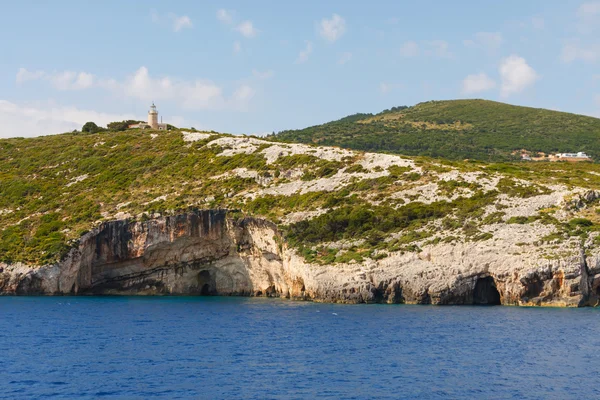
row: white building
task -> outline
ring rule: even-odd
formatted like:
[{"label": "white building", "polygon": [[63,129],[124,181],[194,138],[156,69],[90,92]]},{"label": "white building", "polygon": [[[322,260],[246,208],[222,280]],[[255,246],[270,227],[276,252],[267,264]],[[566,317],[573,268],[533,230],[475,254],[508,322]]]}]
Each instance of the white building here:
[{"label": "white building", "polygon": [[156,107],[153,102],[148,113],[148,123],[143,123],[132,124],[127,127],[133,130],[133,128],[146,129],[163,130],[167,130],[167,124],[162,122],[162,117],[160,124],[158,121],[158,112]]},{"label": "white building", "polygon": [[579,153],[562,153],[556,154],[556,157],[559,158],[566,158],[585,159],[589,159],[589,157],[586,153],[582,152],[577,152]]}]

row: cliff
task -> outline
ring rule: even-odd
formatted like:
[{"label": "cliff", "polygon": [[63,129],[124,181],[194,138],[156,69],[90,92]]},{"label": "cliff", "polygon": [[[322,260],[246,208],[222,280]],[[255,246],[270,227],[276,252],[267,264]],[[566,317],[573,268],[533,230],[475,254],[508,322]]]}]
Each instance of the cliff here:
[{"label": "cliff", "polygon": [[249,218],[238,221],[227,219],[225,210],[208,210],[140,222],[116,221],[104,223],[82,237],[77,247],[73,248],[65,258],[57,263],[40,267],[28,267],[22,264],[3,265],[3,271],[0,275],[0,291],[9,294],[125,294],[252,295],[284,293],[288,292],[281,256],[276,240],[278,233],[274,224]]},{"label": "cliff", "polygon": [[276,225],[263,219],[245,218],[239,220],[228,218],[226,210],[205,210],[140,222],[116,221],[104,223],[82,237],[78,245],[60,262],[40,267],[33,267],[20,264],[0,264],[0,292],[4,294],[29,295],[83,295],[87,294],[134,295],[213,295],[272,296],[319,301],[354,303],[490,304],[574,306],[596,305],[600,283],[600,266],[597,258],[576,254],[559,262],[548,262],[533,266],[510,257],[501,257],[502,248],[488,248],[481,246],[463,246],[435,245],[421,253],[400,255],[383,260],[357,264],[323,266],[307,263],[286,245]]},{"label": "cliff", "polygon": [[0,294],[125,294],[277,296],[318,301],[358,303],[371,302],[439,304],[497,304],[571,306],[597,305],[600,284],[600,166],[595,164],[527,163],[498,164],[450,161],[351,151],[339,148],[280,143],[256,138],[200,132],[172,131],[156,134],[138,131],[92,135],[62,135],[32,139],[0,139]]}]

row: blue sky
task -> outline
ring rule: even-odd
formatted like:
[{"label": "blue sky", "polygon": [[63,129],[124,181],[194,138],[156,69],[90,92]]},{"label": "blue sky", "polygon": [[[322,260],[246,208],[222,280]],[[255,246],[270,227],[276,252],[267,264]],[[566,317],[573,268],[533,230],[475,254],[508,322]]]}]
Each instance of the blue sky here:
[{"label": "blue sky", "polygon": [[378,112],[389,107],[436,99],[483,98],[522,105],[600,116],[600,0],[581,1],[411,1],[175,1],[20,1],[4,2],[0,22],[0,137],[31,136],[74,130],[90,119],[100,124],[126,118],[145,119],[149,104],[154,100],[164,121],[181,126],[235,133],[259,134],[314,125],[357,112]]}]

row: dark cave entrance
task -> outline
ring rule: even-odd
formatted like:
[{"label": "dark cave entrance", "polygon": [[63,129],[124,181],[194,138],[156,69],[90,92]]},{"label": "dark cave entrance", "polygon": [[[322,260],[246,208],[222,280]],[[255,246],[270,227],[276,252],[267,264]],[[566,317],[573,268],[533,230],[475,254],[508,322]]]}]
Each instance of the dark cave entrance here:
[{"label": "dark cave entrance", "polygon": [[491,277],[486,277],[484,278],[479,278],[476,283],[473,294],[473,305],[501,305],[500,295],[496,287],[495,280]]},{"label": "dark cave entrance", "polygon": [[202,296],[209,296],[210,294],[210,285],[208,284],[204,284],[201,289],[200,294]]},{"label": "dark cave entrance", "polygon": [[202,270],[198,275],[198,288],[200,288],[200,295],[203,296],[207,296],[215,294],[213,290],[211,285],[212,281],[211,273],[207,270]]}]

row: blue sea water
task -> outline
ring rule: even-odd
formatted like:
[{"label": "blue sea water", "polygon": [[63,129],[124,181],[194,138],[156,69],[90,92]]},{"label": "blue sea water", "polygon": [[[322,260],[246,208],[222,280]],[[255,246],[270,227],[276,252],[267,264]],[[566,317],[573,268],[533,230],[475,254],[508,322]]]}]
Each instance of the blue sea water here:
[{"label": "blue sea water", "polygon": [[506,398],[533,399],[600,398],[600,312],[594,309],[566,309],[499,307],[372,305],[337,305],[267,299],[203,297],[0,297],[0,399],[65,398],[112,398],[135,399],[163,398],[250,399],[337,398],[360,399],[383,398]]}]

